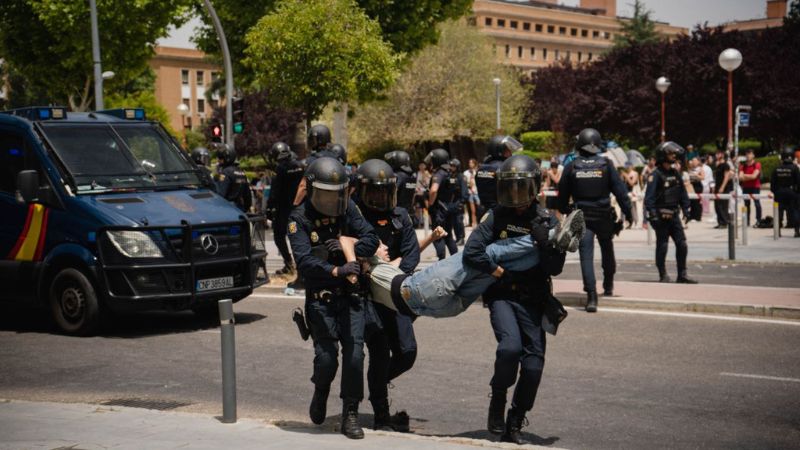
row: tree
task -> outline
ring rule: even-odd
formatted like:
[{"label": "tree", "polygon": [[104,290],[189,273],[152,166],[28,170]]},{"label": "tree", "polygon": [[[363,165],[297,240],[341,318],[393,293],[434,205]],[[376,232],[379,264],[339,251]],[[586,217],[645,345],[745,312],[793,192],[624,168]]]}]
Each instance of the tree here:
[{"label": "tree", "polygon": [[363,101],[373,98],[392,83],[397,75],[398,59],[386,42],[382,40],[378,24],[366,16],[353,0],[283,0],[275,11],[262,18],[247,35],[246,64],[254,70],[256,88],[269,88],[282,106],[303,110],[307,124],[319,115],[325,106],[334,101]]},{"label": "tree", "polygon": [[495,76],[501,79],[502,125],[506,132],[515,132],[521,123],[520,106],[524,104],[525,93],[513,68],[498,63],[488,38],[462,21],[451,21],[440,24],[441,36],[437,45],[427,47],[411,59],[402,75],[382,100],[357,107],[350,127],[351,147],[363,156],[367,150],[393,145],[408,147],[424,141],[445,141],[461,136],[475,139],[489,137],[495,133],[495,90],[492,80]]},{"label": "tree", "polygon": [[614,38],[614,48],[620,48],[633,45],[642,45],[655,43],[661,40],[655,30],[655,24],[651,17],[652,12],[645,7],[644,3],[640,0],[635,0],[634,5],[634,16],[630,19],[620,20],[621,30]]},{"label": "tree", "polygon": [[144,108],[147,119],[160,122],[170,134],[177,136],[176,131],[170,126],[170,117],[167,111],[162,105],[158,103],[153,90],[140,90],[140,91],[124,94],[114,93],[105,98],[105,107],[109,109],[118,108]]},{"label": "tree", "polygon": [[[67,104],[74,110],[83,111],[89,107],[93,99],[93,70],[89,12],[88,3],[83,0],[4,0],[0,5],[0,52],[11,70],[22,78],[24,87],[36,93],[37,100],[60,104]],[[124,85],[141,74],[153,54],[153,45],[158,38],[166,36],[168,26],[183,24],[188,0],[138,0],[134,2],[120,2],[116,0],[99,0],[97,6],[103,69],[115,72],[115,77],[105,82],[107,90],[112,93],[115,87]]]}]

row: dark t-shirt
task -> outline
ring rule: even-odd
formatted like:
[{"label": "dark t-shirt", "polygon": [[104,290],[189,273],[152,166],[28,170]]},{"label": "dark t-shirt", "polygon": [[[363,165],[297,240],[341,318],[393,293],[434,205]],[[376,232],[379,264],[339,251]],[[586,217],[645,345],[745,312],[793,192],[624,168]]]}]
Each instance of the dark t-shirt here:
[{"label": "dark t-shirt", "polygon": [[728,163],[726,162],[715,167],[714,171],[714,175],[715,187],[717,193],[727,193],[733,191],[733,184],[731,179],[729,179],[725,189],[721,191],[720,188],[722,185],[727,171],[728,173],[731,169]]}]

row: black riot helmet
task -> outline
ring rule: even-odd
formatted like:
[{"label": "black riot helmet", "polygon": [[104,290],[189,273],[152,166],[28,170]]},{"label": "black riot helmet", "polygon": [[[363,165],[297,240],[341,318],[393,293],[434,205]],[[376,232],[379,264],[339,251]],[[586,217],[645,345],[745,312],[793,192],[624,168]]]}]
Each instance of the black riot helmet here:
[{"label": "black riot helmet", "polygon": [[448,164],[449,160],[449,154],[446,150],[439,148],[433,150],[427,155],[425,159],[425,163],[430,166],[434,169],[438,169],[438,168]]},{"label": "black riot helmet", "polygon": [[[678,160],[683,155],[686,153],[683,147],[672,141],[667,141],[662,143],[661,143],[655,148],[654,152],[657,164],[661,164],[667,162],[672,163]],[[671,154],[675,157],[670,157]]]},{"label": "black riot helmet", "polygon": [[227,144],[223,144],[220,148],[217,153],[217,157],[219,161],[222,166],[226,166],[234,164],[237,156],[235,150],[231,146]]},{"label": "black riot helmet", "polygon": [[458,172],[460,170],[461,166],[461,161],[456,158],[454,158],[449,161],[449,164],[451,168],[454,172]]},{"label": "black riot helmet", "polygon": [[292,158],[293,154],[289,145],[283,142],[278,141],[271,147],[270,154],[270,159],[277,162],[281,162]]},{"label": "black riot helmet", "polygon": [[316,211],[326,216],[333,217],[341,216],[346,212],[349,201],[349,192],[348,188],[349,178],[346,173],[344,166],[334,158],[326,157],[320,157],[313,161],[305,171],[306,185],[309,201]]},{"label": "black riot helmet", "polygon": [[409,173],[413,172],[411,165],[411,160],[410,156],[407,152],[403,151],[393,151],[385,154],[384,157],[385,161],[396,171],[399,170]]},{"label": "black riot helmet", "polygon": [[786,146],[781,150],[780,157],[781,161],[790,163],[793,161],[794,157],[794,152],[791,146]]},{"label": "black riot helmet", "polygon": [[343,164],[346,164],[347,160],[347,152],[344,146],[340,144],[335,144],[330,147],[329,151],[333,154],[338,161]]},{"label": "black riot helmet", "polygon": [[501,206],[514,208],[521,207],[527,207],[534,201],[537,194],[537,187],[541,178],[540,168],[533,159],[526,155],[514,155],[504,161],[500,168],[496,173],[497,183],[497,201]]},{"label": "black riot helmet", "polygon": [[506,152],[512,153],[522,149],[523,145],[513,137],[506,135],[496,135],[490,139],[487,147],[488,157],[492,159],[506,159]]},{"label": "black riot helmet", "polygon": [[191,153],[191,157],[197,165],[202,166],[207,166],[210,161],[210,153],[207,148],[203,147],[195,147]]},{"label": "black riot helmet", "polygon": [[307,139],[308,146],[311,151],[315,151],[326,148],[331,142],[331,133],[327,126],[322,124],[318,124],[311,127],[308,133],[308,141]]},{"label": "black riot helmet", "polygon": [[357,187],[361,203],[368,208],[373,210],[385,212],[393,210],[397,203],[397,179],[393,170],[389,164],[379,159],[370,159],[360,165],[357,172]]},{"label": "black riot helmet", "polygon": [[598,131],[592,128],[586,128],[579,133],[576,140],[575,149],[580,152],[581,155],[585,156],[589,156],[601,153],[603,148],[601,135]]}]

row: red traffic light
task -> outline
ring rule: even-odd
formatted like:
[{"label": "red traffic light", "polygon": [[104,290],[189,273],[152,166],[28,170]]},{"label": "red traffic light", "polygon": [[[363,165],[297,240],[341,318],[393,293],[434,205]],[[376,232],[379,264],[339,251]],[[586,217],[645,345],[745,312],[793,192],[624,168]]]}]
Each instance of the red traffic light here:
[{"label": "red traffic light", "polygon": [[212,129],[212,135],[215,137],[221,137],[222,133],[222,129],[220,125],[214,125]]}]

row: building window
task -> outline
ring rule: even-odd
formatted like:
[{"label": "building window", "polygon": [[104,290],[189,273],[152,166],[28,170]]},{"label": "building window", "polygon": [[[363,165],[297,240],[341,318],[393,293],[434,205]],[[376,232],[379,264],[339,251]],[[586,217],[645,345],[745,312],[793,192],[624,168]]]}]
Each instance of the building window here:
[{"label": "building window", "polygon": [[545,48],[543,48],[542,51],[542,59],[546,61],[547,59],[548,50]]},{"label": "building window", "polygon": [[585,38],[588,37],[588,30],[584,29],[582,29],[581,32],[581,36]]},{"label": "building window", "polygon": [[203,86],[204,84],[204,72],[202,71],[197,71],[196,74],[196,85],[199,86]]},{"label": "building window", "polygon": [[181,83],[184,85],[188,85],[189,83],[189,70],[185,69],[182,69],[181,72]]},{"label": "building window", "polygon": [[521,58],[523,57],[523,48],[522,46],[518,46],[518,58],[522,59]]},{"label": "building window", "polygon": [[592,33],[592,37],[594,38],[598,38],[599,36],[599,31],[595,30]]},{"label": "building window", "polygon": [[498,19],[497,22],[497,26],[500,27],[505,27],[505,20],[503,19]]},{"label": "building window", "polygon": [[570,32],[571,36],[577,36],[578,32],[579,31],[575,28],[571,28]]},{"label": "building window", "polygon": [[510,45],[506,44],[505,47],[505,57],[508,58],[510,57]]},{"label": "building window", "polygon": [[469,16],[467,20],[467,24],[470,26],[476,26],[477,22],[477,21],[476,17],[472,16]]},{"label": "building window", "polygon": [[603,35],[604,39],[609,39],[610,37],[610,33],[606,32],[604,32]]},{"label": "building window", "polygon": [[568,51],[566,53],[565,59],[568,61],[572,60],[571,59],[571,53],[572,52]]},{"label": "building window", "polygon": [[547,33],[551,33],[551,34],[555,32],[555,27],[551,25],[548,25],[547,28]]},{"label": "building window", "polygon": [[567,30],[566,27],[559,27],[559,34],[562,35],[566,35]]},{"label": "building window", "polygon": [[543,28],[542,24],[536,24],[535,27],[535,31],[538,32],[542,32],[543,30]]},{"label": "building window", "polygon": [[535,49],[536,48],[532,47],[530,49],[530,58],[531,60],[535,60]]},{"label": "building window", "polygon": [[191,106],[190,99],[188,98],[183,98],[182,101],[183,104],[190,108],[189,110],[191,113]]},{"label": "building window", "polygon": [[486,17],[484,21],[485,25],[487,26],[491,26],[492,24],[492,18],[488,17]]},{"label": "building window", "polygon": [[554,60],[557,61],[559,60],[560,52],[557,48],[554,52]]},{"label": "building window", "polygon": [[198,99],[197,102],[197,112],[200,113],[205,113],[205,100],[203,99]]},{"label": "building window", "polygon": [[592,53],[588,53],[588,61],[590,61],[594,58],[593,57]]},{"label": "building window", "polygon": [[510,21],[510,28],[515,29],[519,28],[518,27],[518,22],[516,21]]},{"label": "building window", "polygon": [[578,61],[579,62],[583,61],[582,60],[582,52],[578,52],[578,57],[577,55]]},{"label": "building window", "polygon": [[530,31],[530,23],[526,22],[524,22],[523,25],[523,30],[526,31]]}]

